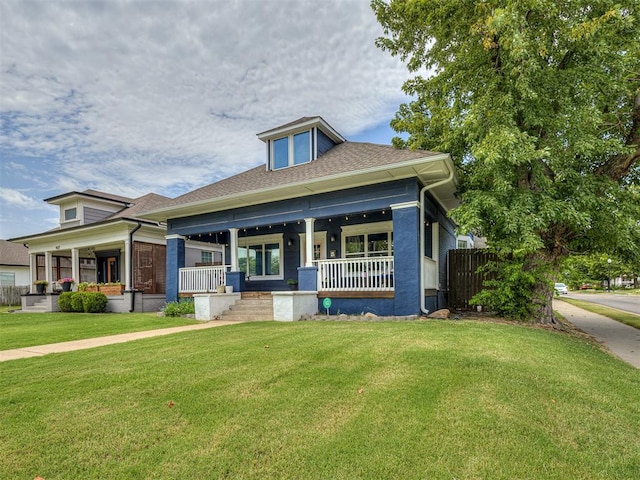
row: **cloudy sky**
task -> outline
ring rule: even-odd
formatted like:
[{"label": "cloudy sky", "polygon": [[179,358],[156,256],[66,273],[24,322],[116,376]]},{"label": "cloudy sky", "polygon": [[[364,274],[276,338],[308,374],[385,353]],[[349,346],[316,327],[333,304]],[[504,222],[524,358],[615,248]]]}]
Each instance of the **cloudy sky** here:
[{"label": "cloudy sky", "polygon": [[0,238],[12,238],[51,229],[58,224],[58,209],[47,205],[42,199],[75,190],[93,189],[134,197],[153,192],[173,197],[264,162],[264,147],[255,134],[304,116],[320,115],[349,140],[389,144],[393,133],[387,126],[401,102],[406,101],[400,87],[409,74],[400,61],[374,47],[375,38],[382,33],[367,0],[154,0],[116,1],[1,0],[0,9]]}]

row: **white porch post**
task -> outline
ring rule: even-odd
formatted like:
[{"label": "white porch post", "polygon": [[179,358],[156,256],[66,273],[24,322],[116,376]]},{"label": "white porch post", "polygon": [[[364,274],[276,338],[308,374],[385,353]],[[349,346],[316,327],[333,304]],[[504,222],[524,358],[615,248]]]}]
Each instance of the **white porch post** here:
[{"label": "white porch post", "polygon": [[52,253],[49,251],[45,251],[45,279],[48,283],[46,290],[48,292],[53,292],[52,265]]},{"label": "white porch post", "polygon": [[130,241],[127,237],[124,242],[125,258],[125,276],[124,274],[125,282],[125,290],[129,291],[133,289],[131,274],[132,269],[131,266],[132,253],[131,255],[132,246]]},{"label": "white porch post", "polygon": [[35,290],[34,282],[37,278],[37,262],[35,254],[29,253],[29,273],[30,281],[29,292],[34,294]]},{"label": "white porch post", "polygon": [[230,240],[229,240],[231,260],[231,271],[238,271],[238,228],[229,228],[229,236]]},{"label": "white porch post", "polygon": [[314,226],[315,218],[305,218],[305,246],[306,256],[305,267],[309,267],[313,266],[313,256],[314,234]]},{"label": "white porch post", "polygon": [[79,257],[79,248],[72,248],[71,251],[72,273],[72,277],[78,284],[81,280],[80,278]]}]

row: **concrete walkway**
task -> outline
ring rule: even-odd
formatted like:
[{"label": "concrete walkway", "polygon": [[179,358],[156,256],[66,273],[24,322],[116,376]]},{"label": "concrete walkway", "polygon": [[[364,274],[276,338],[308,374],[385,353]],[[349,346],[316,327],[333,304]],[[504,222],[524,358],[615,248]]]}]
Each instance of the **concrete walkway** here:
[{"label": "concrete walkway", "polygon": [[574,306],[566,302],[554,300],[553,308],[576,327],[590,336],[603,345],[616,356],[639,369],[640,367],[640,330],[616,321],[609,318]]},{"label": "concrete walkway", "polygon": [[72,341],[0,351],[0,362],[5,361],[46,355],[52,353],[58,353],[92,348],[107,345],[122,343],[134,340],[159,336],[194,330],[198,330],[227,325],[241,323],[240,321],[212,321],[204,323],[177,327],[136,332]]}]

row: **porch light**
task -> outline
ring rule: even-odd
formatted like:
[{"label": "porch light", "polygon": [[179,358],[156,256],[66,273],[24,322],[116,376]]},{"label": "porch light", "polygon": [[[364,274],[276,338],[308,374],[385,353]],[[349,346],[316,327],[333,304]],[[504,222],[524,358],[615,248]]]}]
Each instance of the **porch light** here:
[{"label": "porch light", "polygon": [[330,237],[330,241],[333,242],[337,241],[336,240],[336,236],[332,234]]},{"label": "porch light", "polygon": [[292,246],[293,244],[293,239],[288,239],[287,244],[288,246]]}]

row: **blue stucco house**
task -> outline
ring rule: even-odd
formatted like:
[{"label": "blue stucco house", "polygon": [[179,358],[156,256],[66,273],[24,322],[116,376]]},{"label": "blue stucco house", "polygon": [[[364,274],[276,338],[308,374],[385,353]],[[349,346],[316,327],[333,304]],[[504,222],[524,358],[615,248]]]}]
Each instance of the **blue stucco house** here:
[{"label": "blue stucco house", "polygon": [[[446,213],[459,203],[455,196],[457,179],[453,163],[448,154],[426,151],[399,150],[390,146],[349,142],[321,117],[305,117],[257,135],[265,145],[265,164],[172,199],[143,216],[167,224],[167,302],[182,296],[213,292],[219,283],[232,286],[235,294],[247,292],[286,292],[296,282],[298,295],[312,296],[315,310],[324,311],[323,299],[331,298],[330,313],[373,313],[379,315],[418,315],[447,305],[447,250],[456,248],[454,225]],[[185,268],[185,241],[211,242],[224,253],[218,263]]]}]

